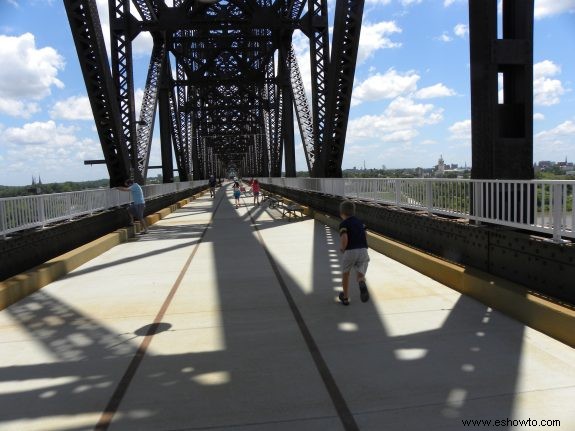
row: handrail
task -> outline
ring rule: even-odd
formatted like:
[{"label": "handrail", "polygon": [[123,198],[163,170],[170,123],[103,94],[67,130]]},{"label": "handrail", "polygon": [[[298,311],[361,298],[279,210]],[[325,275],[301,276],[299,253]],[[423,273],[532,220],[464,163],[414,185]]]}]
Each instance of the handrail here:
[{"label": "handrail", "polygon": [[[30,228],[44,227],[49,224],[82,216],[126,205],[132,202],[131,193],[115,189],[94,189],[81,191],[6,198],[0,198],[0,236],[5,238],[9,234]],[[175,193],[207,184],[207,180],[148,185],[142,187],[146,199],[154,198]]]},{"label": "handrail", "polygon": [[404,208],[424,210],[429,214],[446,215],[481,222],[512,227],[552,235],[554,241],[560,242],[565,238],[575,239],[575,212],[573,206],[575,180],[488,180],[466,179],[439,179],[353,178],[333,179],[297,177],[299,178],[259,178],[262,185],[269,184],[298,190],[313,191],[344,197],[368,200]]}]

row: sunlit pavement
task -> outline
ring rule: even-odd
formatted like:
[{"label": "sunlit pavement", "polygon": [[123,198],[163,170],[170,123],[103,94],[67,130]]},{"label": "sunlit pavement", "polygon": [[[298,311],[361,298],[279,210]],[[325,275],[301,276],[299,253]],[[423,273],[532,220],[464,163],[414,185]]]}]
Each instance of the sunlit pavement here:
[{"label": "sunlit pavement", "polygon": [[254,208],[251,198],[243,198],[241,209],[234,209],[230,187],[221,189],[214,200],[207,195],[155,224],[148,234],[116,247],[0,313],[0,430],[197,430],[466,430],[463,420],[512,420],[499,429],[540,429],[517,421],[561,420],[559,430],[575,430],[575,351],[372,250],[368,273],[371,301],[362,304],[354,284],[349,308],[335,301],[341,281],[337,233],[310,218],[288,222],[264,204]]}]

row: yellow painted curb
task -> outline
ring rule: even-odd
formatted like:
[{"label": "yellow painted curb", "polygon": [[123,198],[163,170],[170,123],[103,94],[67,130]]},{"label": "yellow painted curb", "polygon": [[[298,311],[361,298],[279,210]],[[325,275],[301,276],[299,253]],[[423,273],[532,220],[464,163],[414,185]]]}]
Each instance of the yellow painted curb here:
[{"label": "yellow painted curb", "polygon": [[[122,228],[61,255],[23,273],[12,277],[0,283],[0,311],[14,303],[65,275],[85,263],[133,237],[141,229],[138,222],[134,227]],[[182,207],[204,193],[200,192],[190,198],[184,199],[171,206],[146,217],[146,221],[150,226],[177,209]]]},{"label": "yellow painted curb", "polygon": [[[369,231],[367,237],[369,247],[449,287],[475,299],[513,318],[570,346],[575,348],[575,311],[533,294],[525,287],[474,268],[452,263],[383,236]],[[315,219],[335,229],[339,226],[340,219],[315,211]]]},{"label": "yellow painted curb", "polygon": [[26,272],[10,278],[0,283],[0,310],[5,308],[28,295],[38,290],[108,250],[134,236],[134,228],[123,228],[95,240],[48,261]]}]

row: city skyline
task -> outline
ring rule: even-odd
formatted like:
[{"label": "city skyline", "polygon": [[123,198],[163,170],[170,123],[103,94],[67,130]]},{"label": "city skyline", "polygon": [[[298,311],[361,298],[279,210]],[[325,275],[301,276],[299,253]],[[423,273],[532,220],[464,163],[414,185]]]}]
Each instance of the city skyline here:
[{"label": "city skyline", "polygon": [[[454,163],[471,165],[468,22],[467,2],[462,0],[367,0],[365,10],[343,168],[363,165],[365,159],[368,167],[386,166],[395,169],[434,165],[440,153]],[[0,0],[0,62],[12,66],[0,69],[0,185],[28,184],[31,175],[40,173],[45,182],[89,180],[108,177],[105,166],[83,166],[83,160],[103,158],[65,12],[62,4],[48,0]],[[575,41],[575,0],[535,0],[534,93],[534,160],[561,160],[566,155],[575,157],[575,99],[571,77],[575,76],[575,61],[564,47],[570,40]],[[150,34],[141,34],[134,41],[136,104],[140,105],[152,44]],[[309,44],[301,32],[295,31],[293,41],[303,76],[309,92]],[[97,0],[106,40],[109,32],[107,1]],[[160,165],[159,129],[156,125],[150,164]],[[305,160],[296,126],[296,165],[298,172],[305,169]],[[330,15],[332,20],[335,1],[329,1]]]}]

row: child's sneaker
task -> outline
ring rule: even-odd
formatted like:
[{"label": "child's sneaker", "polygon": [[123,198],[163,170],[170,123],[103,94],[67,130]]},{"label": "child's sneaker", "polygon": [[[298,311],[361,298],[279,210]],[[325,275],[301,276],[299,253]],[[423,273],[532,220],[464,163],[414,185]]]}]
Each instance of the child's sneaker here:
[{"label": "child's sneaker", "polygon": [[338,299],[343,305],[348,306],[349,304],[349,299],[345,297],[343,292],[340,292]]},{"label": "child's sneaker", "polygon": [[369,299],[369,294],[366,283],[362,280],[363,281],[359,281],[360,297],[361,301],[363,302],[367,302]]}]

